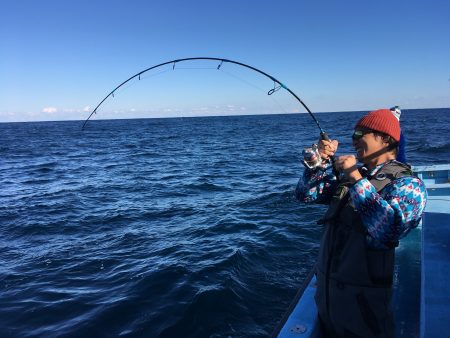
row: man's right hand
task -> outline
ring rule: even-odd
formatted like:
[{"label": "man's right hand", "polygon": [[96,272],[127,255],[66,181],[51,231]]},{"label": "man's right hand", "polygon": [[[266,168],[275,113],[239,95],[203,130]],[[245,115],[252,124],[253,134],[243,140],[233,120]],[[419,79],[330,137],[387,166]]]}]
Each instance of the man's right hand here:
[{"label": "man's right hand", "polygon": [[336,152],[338,148],[338,141],[336,140],[325,140],[321,139],[318,144],[318,150],[320,155],[322,159],[327,160],[336,153]]}]

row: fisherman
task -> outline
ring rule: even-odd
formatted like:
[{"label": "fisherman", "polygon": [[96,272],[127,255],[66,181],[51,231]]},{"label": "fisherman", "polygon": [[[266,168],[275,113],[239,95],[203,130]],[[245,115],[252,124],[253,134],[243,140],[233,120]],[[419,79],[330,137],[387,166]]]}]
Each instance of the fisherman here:
[{"label": "fisherman", "polygon": [[396,160],[401,133],[399,119],[401,111],[397,108],[375,110],[364,116],[356,123],[352,137],[356,155],[343,155],[333,160],[338,147],[338,140],[320,140],[317,146],[320,161],[316,167],[308,165],[296,188],[296,197],[303,202],[329,204],[328,210],[319,222],[325,226],[316,267],[317,287],[315,298],[324,337],[338,338],[364,337],[394,337],[395,333],[394,321],[391,305],[395,249],[398,245],[400,239],[419,224],[425,207],[427,195],[423,182],[412,174],[410,166]]}]

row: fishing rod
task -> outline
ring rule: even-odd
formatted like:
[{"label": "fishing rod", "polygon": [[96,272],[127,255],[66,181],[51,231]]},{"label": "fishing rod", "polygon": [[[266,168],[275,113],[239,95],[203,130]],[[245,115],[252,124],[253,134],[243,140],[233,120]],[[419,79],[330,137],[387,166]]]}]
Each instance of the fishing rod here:
[{"label": "fishing rod", "polygon": [[[130,81],[136,78],[141,79],[141,75],[151,70],[167,65],[172,64],[172,69],[174,70],[177,63],[188,61],[201,60],[217,61],[220,62],[216,69],[219,70],[224,63],[228,63],[233,64],[247,68],[257,72],[268,78],[274,82],[274,87],[268,91],[267,95],[271,95],[283,87],[287,91],[304,107],[318,127],[320,132],[320,139],[328,141],[330,140],[328,135],[321,127],[319,122],[307,105],[289,88],[280,81],[271,75],[257,68],[244,63],[228,59],[211,57],[191,57],[186,58],[176,59],[158,64],[143,70],[137,73],[121,83],[116,87],[107,95],[103,99],[95,108],[84,122],[81,130],[84,130],[87,123],[93,115],[97,113],[98,108],[110,97],[114,97],[114,93],[120,88]],[[303,162],[306,166],[310,168],[317,166],[322,162],[317,147],[307,148],[304,151],[305,158]],[[330,157],[332,164],[335,161],[334,156]]]},{"label": "fishing rod", "polygon": [[95,108],[84,122],[82,128],[83,131],[87,123],[93,115],[97,113],[98,108],[110,97],[114,97],[114,93],[120,88],[130,81],[136,78],[141,79],[141,75],[151,70],[167,65],[172,64],[174,70],[177,63],[196,60],[208,60],[221,62],[217,67],[218,71],[224,63],[229,63],[241,66],[250,69],[259,73],[270,79],[274,82],[274,87],[268,91],[267,95],[271,95],[282,87],[287,91],[305,108],[316,124],[320,131],[321,138],[325,140],[329,140],[327,133],[325,133],[321,127],[319,122],[308,107],[296,94],[279,80],[263,71],[252,66],[240,62],[222,58],[208,57],[191,57],[189,58],[185,58],[177,59],[161,63],[148,68],[137,73],[121,83],[110,92]]}]

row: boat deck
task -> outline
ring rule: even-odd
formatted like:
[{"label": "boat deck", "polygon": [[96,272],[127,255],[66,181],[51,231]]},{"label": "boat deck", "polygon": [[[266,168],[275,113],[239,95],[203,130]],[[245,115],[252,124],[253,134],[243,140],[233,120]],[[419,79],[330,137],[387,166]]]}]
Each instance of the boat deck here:
[{"label": "boat deck", "polygon": [[[444,336],[450,332],[450,292],[448,291],[450,286],[450,214],[446,213],[426,213],[424,221],[427,224],[432,224],[432,227],[423,226],[422,239],[423,237],[422,258],[422,288],[421,301],[422,305],[421,312],[421,337],[440,337]],[[450,200],[448,205],[450,208]]]},{"label": "boat deck", "polygon": [[439,337],[450,332],[450,232],[450,165],[443,166],[423,167],[417,167],[418,175],[424,182],[427,186],[428,198],[422,234],[422,267],[421,290],[421,337]]}]

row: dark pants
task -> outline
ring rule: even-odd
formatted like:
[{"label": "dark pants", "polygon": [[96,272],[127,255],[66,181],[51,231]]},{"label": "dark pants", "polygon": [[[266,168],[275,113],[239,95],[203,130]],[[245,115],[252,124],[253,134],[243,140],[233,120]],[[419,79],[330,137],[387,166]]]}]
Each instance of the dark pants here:
[{"label": "dark pants", "polygon": [[338,335],[331,327],[327,326],[325,322],[321,319],[320,314],[319,317],[321,336],[324,338],[364,338],[357,335],[347,330],[343,336]]}]

